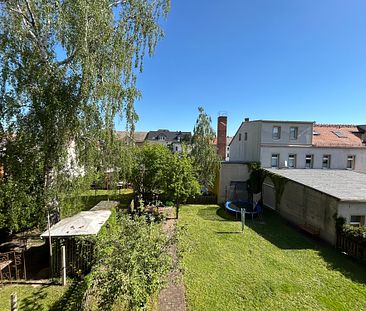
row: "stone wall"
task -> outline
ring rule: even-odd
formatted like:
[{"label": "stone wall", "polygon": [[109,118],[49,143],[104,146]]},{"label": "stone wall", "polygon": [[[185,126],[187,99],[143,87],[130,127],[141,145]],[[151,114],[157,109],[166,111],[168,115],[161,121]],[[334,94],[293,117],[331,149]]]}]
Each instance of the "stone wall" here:
[{"label": "stone wall", "polygon": [[[325,194],[307,187],[298,183],[288,180],[285,184],[283,193],[279,203],[276,207],[276,210],[285,218],[291,222],[298,225],[310,225],[310,226],[320,230],[320,237],[325,240],[334,245],[336,241],[335,218],[337,214],[338,203],[337,199]],[[264,192],[264,203],[269,200],[270,200],[268,192]],[[270,179],[268,176],[264,182],[270,184]],[[273,199],[274,194],[271,195]]]}]

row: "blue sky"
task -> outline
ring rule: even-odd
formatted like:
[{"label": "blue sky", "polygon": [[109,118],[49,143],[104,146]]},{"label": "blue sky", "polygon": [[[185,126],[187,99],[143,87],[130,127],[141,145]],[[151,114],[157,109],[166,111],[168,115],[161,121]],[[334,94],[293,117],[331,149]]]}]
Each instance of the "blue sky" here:
[{"label": "blue sky", "polygon": [[[202,105],[212,118],[214,130],[219,112],[225,112],[228,117],[228,134],[233,135],[245,117],[252,119],[298,120],[315,121],[319,123],[339,123],[366,124],[366,0],[230,0],[226,1],[190,0],[172,0],[171,11],[163,26],[166,37],[158,44],[154,57],[145,59],[144,72],[138,76],[138,85],[144,96],[135,105],[140,120],[136,125],[136,130],[145,131],[166,128],[172,130],[192,131],[198,114],[197,107]],[[117,122],[116,129],[124,129],[124,122]]]}]

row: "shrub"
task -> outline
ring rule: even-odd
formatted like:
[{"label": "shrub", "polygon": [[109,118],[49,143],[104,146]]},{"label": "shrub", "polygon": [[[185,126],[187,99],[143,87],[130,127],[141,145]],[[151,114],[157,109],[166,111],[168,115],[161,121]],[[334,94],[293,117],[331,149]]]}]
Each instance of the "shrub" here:
[{"label": "shrub", "polygon": [[354,241],[357,242],[362,245],[366,246],[366,227],[356,227],[348,225],[344,225],[342,228],[342,232],[349,238]]},{"label": "shrub", "polygon": [[[91,301],[94,306],[97,305],[98,310],[111,310],[114,304],[118,303],[119,309],[134,310],[144,309],[150,297],[162,287],[163,283],[163,278],[169,269],[170,265],[170,261],[168,251],[169,242],[166,236],[162,231],[160,225],[152,222],[148,223],[145,217],[131,217],[125,214],[121,214],[114,220],[112,219],[98,238],[96,247],[97,253],[97,258],[96,265],[92,268],[91,283],[84,302],[87,304]],[[91,307],[87,305],[87,310]]]}]

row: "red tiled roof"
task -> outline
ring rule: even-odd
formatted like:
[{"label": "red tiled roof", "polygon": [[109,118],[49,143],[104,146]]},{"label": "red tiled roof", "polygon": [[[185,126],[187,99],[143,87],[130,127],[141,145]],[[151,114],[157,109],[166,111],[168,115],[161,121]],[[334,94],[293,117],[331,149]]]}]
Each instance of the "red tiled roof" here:
[{"label": "red tiled roof", "polygon": [[313,129],[313,145],[317,147],[366,147],[366,143],[362,141],[361,134],[358,129],[356,125],[350,125],[318,124],[314,124]]}]

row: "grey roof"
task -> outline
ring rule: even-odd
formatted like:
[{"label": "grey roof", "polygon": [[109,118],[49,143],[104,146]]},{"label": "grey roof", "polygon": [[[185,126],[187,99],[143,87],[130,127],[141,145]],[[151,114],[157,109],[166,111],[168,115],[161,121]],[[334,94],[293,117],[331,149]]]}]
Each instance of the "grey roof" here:
[{"label": "grey roof", "polygon": [[346,170],[309,169],[265,169],[269,171],[316,190],[334,197],[341,201],[354,202],[366,202],[366,174],[358,172]]},{"label": "grey roof", "polygon": [[170,131],[166,129],[160,129],[156,131],[149,131],[147,135],[146,140],[158,140],[158,136],[163,135],[167,138],[164,140],[168,142],[179,141],[179,137],[182,139],[188,137],[186,138],[190,138],[191,136],[191,132],[174,131]]},{"label": "grey roof", "polygon": [[89,211],[84,211],[77,214],[71,217],[65,218],[60,221],[50,228],[50,234],[47,229],[44,233],[40,234],[43,239],[49,236],[49,234],[53,237],[66,237],[88,235],[97,235],[100,230],[105,223],[109,218],[111,214],[110,209],[117,206],[119,202],[113,201],[102,201],[99,203]]}]

